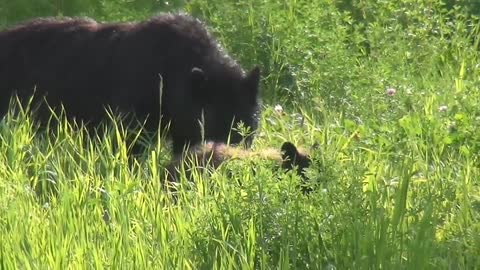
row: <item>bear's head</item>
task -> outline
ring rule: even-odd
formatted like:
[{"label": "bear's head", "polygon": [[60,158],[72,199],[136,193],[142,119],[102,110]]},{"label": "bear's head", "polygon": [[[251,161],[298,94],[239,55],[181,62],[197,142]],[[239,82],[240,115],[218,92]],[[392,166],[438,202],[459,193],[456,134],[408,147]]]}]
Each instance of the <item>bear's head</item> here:
[{"label": "bear's head", "polygon": [[312,187],[306,184],[310,180],[305,173],[305,170],[310,167],[312,163],[312,159],[309,155],[298,150],[296,146],[290,142],[286,142],[281,146],[282,158],[282,168],[287,171],[292,171],[290,170],[296,169],[297,175],[300,175],[303,181],[302,186],[302,190],[304,194],[308,194],[312,191]]},{"label": "bear's head", "polygon": [[282,158],[283,162],[282,163],[282,168],[286,170],[291,170],[296,167],[298,176],[299,175],[306,180],[305,169],[310,167],[311,163],[311,159],[309,155],[304,153],[300,152],[295,145],[290,142],[286,142],[281,146]]},{"label": "bear's head", "polygon": [[258,126],[259,114],[259,100],[258,96],[259,92],[260,69],[257,66],[247,73],[231,72],[230,73],[212,72],[207,73],[198,68],[193,68],[191,74],[192,86],[194,93],[194,100],[200,101],[201,105],[201,130],[203,130],[203,139],[209,141],[229,143],[235,145],[243,142],[245,147],[249,147],[252,142],[254,134]]}]

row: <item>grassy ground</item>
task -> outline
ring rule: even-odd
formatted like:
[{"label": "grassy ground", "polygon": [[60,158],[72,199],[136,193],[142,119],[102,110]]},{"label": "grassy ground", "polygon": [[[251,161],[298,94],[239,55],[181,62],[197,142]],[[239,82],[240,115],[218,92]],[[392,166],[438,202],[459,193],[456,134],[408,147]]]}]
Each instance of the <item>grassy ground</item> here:
[{"label": "grassy ground", "polygon": [[[163,168],[169,158],[167,143],[163,139],[153,140],[151,147],[133,166],[129,166],[124,148],[115,146],[123,141],[121,127],[102,137],[89,140],[83,131],[63,123],[55,132],[55,137],[35,132],[35,126],[23,115],[7,117],[0,125],[0,269],[42,269],[93,268],[126,269],[148,268],[165,269],[480,269],[480,177],[479,164],[480,132],[480,75],[478,51],[478,26],[470,16],[471,10],[444,6],[438,0],[398,1],[272,1],[173,1],[168,4],[150,1],[52,1],[17,0],[0,6],[0,23],[5,26],[25,18],[43,15],[89,15],[102,20],[142,19],[159,10],[183,9],[206,20],[224,45],[247,69],[259,63],[263,71],[262,91],[264,106],[260,133],[253,148],[277,147],[287,139],[308,149],[315,143],[320,143],[320,149],[311,149],[315,161],[308,173],[317,186],[311,196],[302,196],[296,186],[297,176],[282,173],[270,161],[250,160],[232,162],[212,175],[196,175],[194,187],[182,191],[175,206],[162,190]],[[278,104],[284,108],[280,115],[272,108]],[[43,183],[43,189],[32,189],[32,183]]]}]

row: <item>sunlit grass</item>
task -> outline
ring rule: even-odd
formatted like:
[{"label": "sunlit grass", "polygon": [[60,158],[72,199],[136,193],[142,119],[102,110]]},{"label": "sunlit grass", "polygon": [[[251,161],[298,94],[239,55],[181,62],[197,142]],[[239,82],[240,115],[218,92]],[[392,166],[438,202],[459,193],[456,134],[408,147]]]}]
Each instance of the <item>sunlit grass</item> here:
[{"label": "sunlit grass", "polygon": [[[282,172],[274,162],[254,158],[229,162],[213,173],[194,172],[192,183],[183,175],[178,193],[172,195],[163,185],[165,178],[164,168],[171,156],[168,142],[162,135],[136,138],[139,129],[127,130],[115,118],[108,121],[108,132],[91,136],[82,127],[64,121],[48,130],[39,129],[29,116],[19,108],[0,123],[0,269],[71,269],[76,268],[117,269],[476,269],[480,267],[480,178],[478,154],[480,147],[478,24],[459,10],[447,14],[437,0],[419,1],[413,6],[409,1],[364,1],[360,4],[334,4],[330,1],[241,1],[190,1],[184,9],[204,18],[228,50],[247,67],[260,63],[263,71],[262,92],[264,103],[260,129],[253,144],[254,151],[269,147],[277,148],[287,140],[310,151],[314,161],[308,173],[315,191],[307,197],[301,194],[298,175]],[[112,10],[90,15],[111,20],[148,16],[147,9],[126,9],[127,3],[113,1],[103,8]],[[142,140],[148,147],[136,159],[127,155],[131,141]],[[78,13],[88,13],[84,7]]]}]

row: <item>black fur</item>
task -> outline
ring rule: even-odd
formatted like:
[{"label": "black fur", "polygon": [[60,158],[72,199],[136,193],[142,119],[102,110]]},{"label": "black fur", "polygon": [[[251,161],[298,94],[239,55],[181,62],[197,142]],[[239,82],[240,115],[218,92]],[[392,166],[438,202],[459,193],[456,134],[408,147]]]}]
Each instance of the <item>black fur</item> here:
[{"label": "black fur", "polygon": [[[46,100],[50,106],[57,108],[62,103],[68,116],[95,125],[105,119],[105,106],[110,107],[118,112],[133,115],[142,120],[147,119],[145,127],[147,131],[156,131],[161,117],[163,127],[170,122],[169,134],[173,141],[174,152],[179,154],[187,143],[195,144],[201,141],[199,120],[204,119],[204,139],[226,143],[231,127],[242,121],[252,131],[256,131],[258,119],[258,90],[260,75],[258,67],[247,73],[230,57],[223,50],[199,20],[184,14],[163,14],[143,22],[133,23],[98,23],[90,19],[59,19],[49,18],[35,19],[0,32],[0,114],[5,115],[9,99],[15,92],[23,101],[31,96],[35,87],[36,101]],[[51,114],[45,105],[35,113],[39,120],[45,120]],[[243,138],[237,133],[232,131],[230,143],[238,143]],[[162,97],[159,90],[160,74],[163,80]],[[246,142],[251,142],[251,136]]]},{"label": "black fur", "polygon": [[306,154],[299,152],[295,145],[290,142],[286,142],[281,146],[282,158],[283,162],[282,163],[282,168],[287,171],[292,170],[296,168],[296,173],[302,177],[303,181],[302,191],[306,194],[311,192],[312,190],[308,185],[304,185],[307,183],[308,179],[305,173],[305,169],[310,167],[312,162],[310,157]]}]

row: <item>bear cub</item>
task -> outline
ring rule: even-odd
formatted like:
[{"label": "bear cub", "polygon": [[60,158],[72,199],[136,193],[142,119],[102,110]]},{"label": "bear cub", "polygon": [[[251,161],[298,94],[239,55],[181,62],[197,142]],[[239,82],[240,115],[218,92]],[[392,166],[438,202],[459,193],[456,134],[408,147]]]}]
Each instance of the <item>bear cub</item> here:
[{"label": "bear cub", "polygon": [[[172,160],[166,167],[167,181],[175,183],[180,181],[180,171],[184,170],[187,175],[187,179],[191,180],[191,176],[192,170],[205,170],[216,169],[222,164],[230,160],[237,159],[257,158],[277,161],[284,171],[290,171],[296,169],[295,173],[301,176],[304,185],[308,180],[304,170],[311,166],[312,161],[309,155],[303,151],[298,149],[295,145],[290,142],[284,142],[280,150],[269,148],[258,151],[246,150],[238,147],[234,147],[221,143],[208,142],[189,149],[182,154],[175,157]],[[305,193],[311,192],[302,184],[302,191]]]}]

